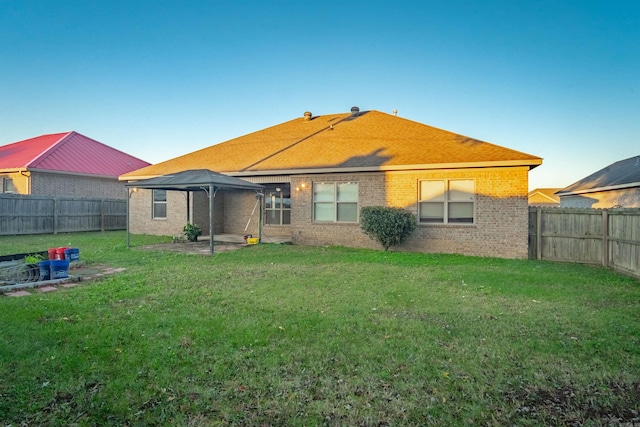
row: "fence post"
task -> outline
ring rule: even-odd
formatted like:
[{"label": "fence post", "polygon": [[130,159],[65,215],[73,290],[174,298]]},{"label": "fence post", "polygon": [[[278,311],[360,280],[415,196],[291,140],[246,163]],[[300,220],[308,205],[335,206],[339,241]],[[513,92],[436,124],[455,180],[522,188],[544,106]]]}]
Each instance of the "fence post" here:
[{"label": "fence post", "polygon": [[537,206],[536,211],[536,258],[541,261],[542,258],[542,208]]},{"label": "fence post", "polygon": [[104,232],[105,230],[105,203],[104,199],[101,199],[101,231]]},{"label": "fence post", "polygon": [[609,244],[609,238],[608,215],[608,210],[604,209],[602,212],[602,222],[603,220],[602,227],[603,231],[602,242],[602,265],[606,267],[609,265],[609,255],[608,257],[609,252],[608,248]]},{"label": "fence post", "polygon": [[53,199],[53,233],[57,235],[58,229],[58,209],[57,211],[58,204],[58,200],[55,196]]}]

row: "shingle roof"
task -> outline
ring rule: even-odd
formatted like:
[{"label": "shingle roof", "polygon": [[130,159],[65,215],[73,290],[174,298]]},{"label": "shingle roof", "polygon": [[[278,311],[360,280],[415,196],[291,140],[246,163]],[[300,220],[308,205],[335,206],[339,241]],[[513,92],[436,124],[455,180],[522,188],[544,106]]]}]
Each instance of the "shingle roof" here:
[{"label": "shingle roof", "polygon": [[557,205],[560,203],[560,199],[555,193],[561,189],[557,188],[537,188],[528,192],[528,201],[529,205]]},{"label": "shingle roof", "polygon": [[361,171],[407,169],[418,167],[452,165],[527,165],[534,168],[543,161],[538,157],[474,139],[374,110],[354,114],[346,113],[317,116],[310,119],[298,118],[218,144],[121,176],[122,180],[156,176],[191,169],[205,168],[233,175],[261,175],[283,173],[327,172],[340,170]]},{"label": "shingle roof", "polygon": [[636,156],[616,162],[584,178],[555,193],[560,196],[581,193],[607,190],[630,187],[640,187],[640,156]]},{"label": "shingle roof", "polygon": [[17,142],[0,147],[0,171],[20,169],[54,171],[115,177],[147,166],[151,164],[101,143],[78,133],[70,132],[44,135]]}]

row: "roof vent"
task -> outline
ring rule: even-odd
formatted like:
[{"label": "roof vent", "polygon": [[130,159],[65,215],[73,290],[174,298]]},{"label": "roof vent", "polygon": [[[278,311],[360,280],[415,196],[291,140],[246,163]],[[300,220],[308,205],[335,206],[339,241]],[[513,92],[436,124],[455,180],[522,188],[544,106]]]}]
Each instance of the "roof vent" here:
[{"label": "roof vent", "polygon": [[360,110],[359,111],[359,107],[355,106],[351,108],[351,112],[352,116],[354,116],[358,115]]},{"label": "roof vent", "polygon": [[311,119],[312,115],[312,113],[308,111],[307,111],[305,112],[304,113],[304,119],[305,121],[309,121]]}]

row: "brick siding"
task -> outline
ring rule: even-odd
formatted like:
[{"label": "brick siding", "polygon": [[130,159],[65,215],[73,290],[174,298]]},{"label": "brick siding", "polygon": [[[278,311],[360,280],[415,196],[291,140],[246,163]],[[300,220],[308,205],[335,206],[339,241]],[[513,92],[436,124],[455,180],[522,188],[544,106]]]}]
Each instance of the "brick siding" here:
[{"label": "brick siding", "polygon": [[153,190],[140,189],[136,189],[131,193],[130,202],[130,214],[129,225],[131,233],[136,234],[144,234],[170,236],[174,236],[181,235],[184,226],[187,222],[187,212],[186,193],[178,191],[167,191],[167,218],[153,218]]},{"label": "brick siding", "polygon": [[[263,237],[290,234],[293,243],[308,245],[338,245],[379,249],[380,245],[364,234],[358,223],[314,223],[312,218],[313,204],[313,182],[334,182],[357,181],[359,191],[358,210],[364,206],[386,205],[404,208],[417,215],[419,181],[426,179],[474,179],[476,192],[475,207],[475,224],[419,224],[410,238],[397,250],[444,253],[511,258],[526,258],[528,254],[528,167],[513,167],[394,172],[386,172],[319,175],[299,175],[291,177],[291,225],[283,227],[263,226]],[[178,192],[168,192],[168,219],[151,221],[151,194],[144,195],[149,190],[141,190],[131,197],[131,230],[135,233],[161,234],[170,235],[180,233],[186,221],[186,198]],[[221,192],[215,198],[215,232],[258,235],[259,209],[255,212],[246,232],[245,228],[256,202],[255,192]],[[197,193],[193,218],[201,218],[204,212],[208,216],[208,201],[205,196]],[[208,231],[208,224],[195,222]],[[181,212],[177,217],[175,211]]]},{"label": "brick siding", "polygon": [[3,177],[12,178],[15,194],[30,195],[86,197],[110,199],[126,199],[126,188],[123,182],[118,181],[117,178],[107,178],[84,176],[70,175],[54,173],[30,172],[29,176],[22,175],[21,173],[10,173],[2,174]]},{"label": "brick siding", "polygon": [[[152,219],[152,190],[138,189],[132,195],[130,201],[130,229],[132,233],[141,234],[176,236],[181,235],[184,225],[188,222],[187,209],[187,193],[179,191],[167,191],[167,219]],[[251,233],[257,236],[258,232],[257,224],[259,213],[257,208],[253,217],[248,232],[243,232],[252,209],[256,201],[255,192],[244,191],[232,192],[219,191],[215,194],[214,203],[214,234],[226,233],[237,234]],[[209,198],[205,191],[189,192],[191,214],[189,218],[203,230],[203,235],[209,235]],[[227,203],[228,199],[232,203]]]},{"label": "brick siding", "polygon": [[[251,234],[257,238],[259,231],[258,227],[260,216],[260,210],[258,206],[252,216],[251,214],[257,201],[255,191],[239,191],[231,193],[225,193],[228,201],[224,207],[224,233],[243,235]],[[250,216],[252,221],[249,221]]]},{"label": "brick siding", "polygon": [[409,240],[402,245],[399,250],[426,252],[453,253],[481,256],[492,256],[508,258],[526,258],[528,245],[528,207],[527,203],[528,189],[528,168],[493,168],[489,169],[441,170],[430,171],[323,175],[322,177],[313,175],[292,177],[292,219],[291,236],[294,243],[312,245],[341,245],[355,247],[380,248],[378,244],[363,233],[358,224],[332,223],[314,223],[312,219],[312,182],[358,181],[359,185],[359,209],[364,206],[386,205],[404,208],[417,215],[418,185],[420,179],[451,179],[455,178],[474,179],[476,187],[476,223],[472,225],[429,225],[419,224]]},{"label": "brick siding", "polygon": [[[30,194],[36,195],[89,197],[117,199],[126,199],[127,192],[124,183],[117,180],[117,178],[106,178],[69,175],[53,173],[46,173],[32,172],[30,177],[31,183],[31,190]],[[20,194],[29,194],[25,192]]]}]

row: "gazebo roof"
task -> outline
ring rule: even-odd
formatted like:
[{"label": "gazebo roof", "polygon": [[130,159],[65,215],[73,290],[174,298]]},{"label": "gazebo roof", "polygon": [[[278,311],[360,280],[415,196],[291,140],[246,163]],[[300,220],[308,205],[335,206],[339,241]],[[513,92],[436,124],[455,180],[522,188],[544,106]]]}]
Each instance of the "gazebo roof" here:
[{"label": "gazebo roof", "polygon": [[124,185],[130,187],[150,189],[158,189],[184,191],[198,191],[206,189],[212,185],[217,190],[260,190],[265,188],[261,185],[206,169],[199,169],[195,170],[189,170],[160,176],[148,179],[129,182]]},{"label": "gazebo roof", "polygon": [[[209,199],[209,223],[210,245],[210,253],[214,253],[213,208],[215,195],[217,191],[226,191],[253,190],[258,192],[264,188],[264,186],[237,178],[206,169],[195,169],[160,176],[148,179],[125,183],[125,187],[136,188],[183,191],[206,191]],[[127,246],[129,246],[129,216],[127,216]],[[129,204],[126,211],[129,212]],[[263,196],[260,193],[258,197]],[[129,203],[129,197],[126,202]]]}]

